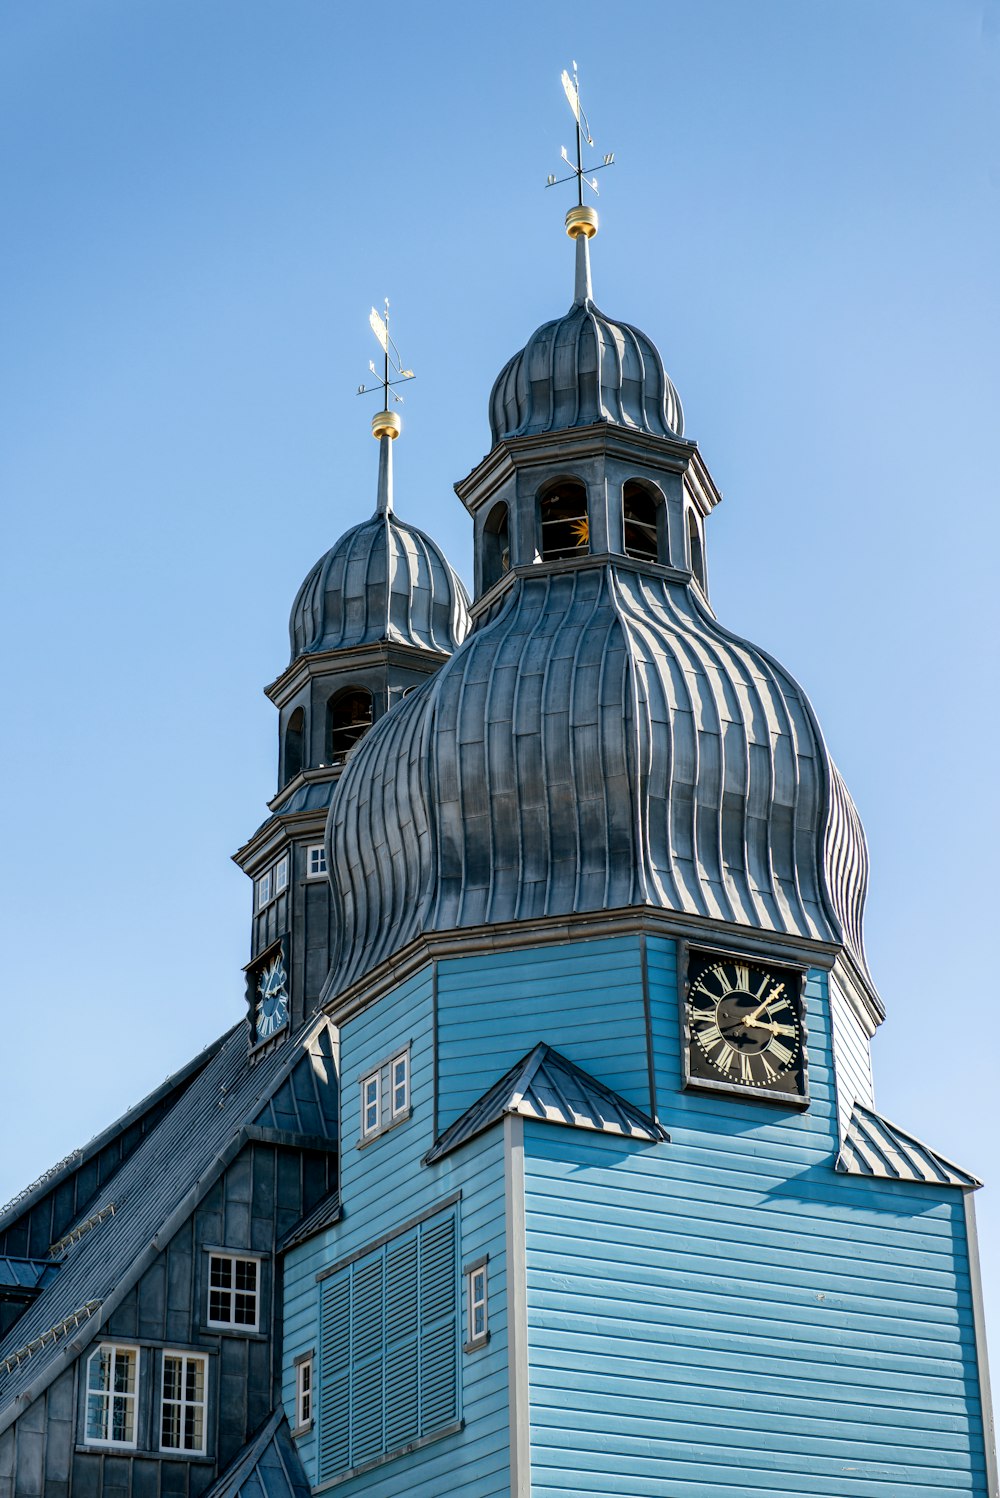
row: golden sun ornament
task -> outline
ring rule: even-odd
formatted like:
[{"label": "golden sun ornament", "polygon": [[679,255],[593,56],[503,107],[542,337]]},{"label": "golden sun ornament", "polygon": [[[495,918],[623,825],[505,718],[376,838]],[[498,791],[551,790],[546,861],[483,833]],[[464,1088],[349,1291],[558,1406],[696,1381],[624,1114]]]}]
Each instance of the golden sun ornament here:
[{"label": "golden sun ornament", "polygon": [[574,540],[577,546],[586,546],[589,542],[589,518],[585,516],[571,521],[571,531]]}]

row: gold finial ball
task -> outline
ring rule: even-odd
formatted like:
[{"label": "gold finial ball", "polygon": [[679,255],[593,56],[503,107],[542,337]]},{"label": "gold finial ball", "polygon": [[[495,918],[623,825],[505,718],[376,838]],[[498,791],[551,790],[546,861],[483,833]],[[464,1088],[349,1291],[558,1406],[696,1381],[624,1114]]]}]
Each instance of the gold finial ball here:
[{"label": "gold finial ball", "polygon": [[394,440],[400,434],[402,426],[401,418],[393,411],[383,410],[376,413],[372,419],[372,434],[378,440],[384,435]]},{"label": "gold finial ball", "polygon": [[581,237],[589,239],[597,233],[598,227],[598,215],[595,209],[587,205],[572,207],[567,213],[565,222],[567,233],[572,240]]}]

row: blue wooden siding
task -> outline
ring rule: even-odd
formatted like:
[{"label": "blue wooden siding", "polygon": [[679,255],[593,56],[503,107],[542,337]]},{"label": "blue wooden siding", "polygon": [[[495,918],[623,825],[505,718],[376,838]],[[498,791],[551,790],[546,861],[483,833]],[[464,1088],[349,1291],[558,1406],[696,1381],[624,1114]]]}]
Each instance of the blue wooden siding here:
[{"label": "blue wooden siding", "polygon": [[450,960],[440,963],[438,985],[439,1077],[439,1128],[443,1130],[539,1041],[545,1041],[647,1112],[650,1104],[640,948],[637,937],[625,936]]},{"label": "blue wooden siding", "polygon": [[[811,1105],[806,1113],[681,1090],[676,960],[672,942],[648,939],[652,1028],[659,1110],[672,1135],[670,1144],[639,1147],[608,1137],[529,1123],[524,1131],[533,1498],[587,1493],[645,1498],[760,1498],[760,1494],[848,1498],[909,1498],[986,1493],[964,1217],[958,1191],[848,1178],[832,1171],[839,1136],[825,976],[812,974],[807,985]],[[591,1055],[573,1057],[605,1081],[599,1045]]]},{"label": "blue wooden siding", "polygon": [[[458,1352],[464,1430],[338,1484],[334,1491],[345,1498],[399,1498],[438,1498],[444,1490],[458,1498],[506,1498],[509,1493],[509,1434],[506,1347],[505,1229],[502,1130],[493,1130],[431,1168],[419,1163],[434,1139],[433,978],[429,968],[383,996],[345,1025],[341,1032],[342,1221],[286,1255],[283,1399],[290,1421],[294,1423],[294,1358],[311,1347],[318,1350],[320,1289],[317,1272],[358,1251],[459,1190],[463,1193],[458,1206],[462,1265],[488,1253],[490,1342],[475,1353]],[[411,1118],[358,1149],[360,1128],[359,1078],[406,1043],[411,1045]],[[311,1482],[317,1482],[316,1430],[297,1444]]]}]

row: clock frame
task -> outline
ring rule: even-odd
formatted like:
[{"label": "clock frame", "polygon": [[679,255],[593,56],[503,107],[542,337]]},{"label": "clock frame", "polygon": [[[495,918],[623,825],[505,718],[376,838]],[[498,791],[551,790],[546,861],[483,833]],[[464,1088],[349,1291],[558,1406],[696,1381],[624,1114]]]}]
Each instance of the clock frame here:
[{"label": "clock frame", "polygon": [[679,994],[683,1087],[802,1109],[809,1104],[807,1037],[804,999],[805,969],[783,958],[774,962],[766,955],[681,943],[679,953]]},{"label": "clock frame", "polygon": [[[287,1029],[290,1021],[289,962],[289,940],[286,932],[256,956],[245,969],[248,1012],[253,1046],[262,1046]],[[275,991],[267,995],[267,999],[272,1001],[266,1016],[262,1009],[265,997],[260,986],[268,973],[283,973],[283,981]]]}]

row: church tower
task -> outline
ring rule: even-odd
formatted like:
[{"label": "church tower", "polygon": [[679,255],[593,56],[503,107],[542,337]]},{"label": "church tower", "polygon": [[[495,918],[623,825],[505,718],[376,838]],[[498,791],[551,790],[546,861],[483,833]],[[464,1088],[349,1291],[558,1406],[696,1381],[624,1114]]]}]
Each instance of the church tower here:
[{"label": "church tower", "polygon": [[393,444],[402,429],[398,416],[388,409],[388,404],[371,423],[379,448],[376,508],[370,519],[348,530],[313,566],[299,589],[290,614],[290,664],[265,691],[278,710],[278,791],[269,804],[269,817],[234,857],[253,882],[251,957],[247,970],[247,992],[253,1045],[263,1045],[297,1027],[315,1008],[331,962],[331,906],[324,833],[331,796],[354,748],[373,725],[443,663],[463,639],[468,627],[468,595],[434,540],[395,514],[393,486]]},{"label": "church tower", "polygon": [[[500,372],[489,399],[490,451],[455,489],[475,523],[475,593],[468,636],[435,672],[377,722],[342,771],[330,802],[325,841],[332,905],[330,969],[320,1000],[339,1038],[341,1164],[337,1216],[300,1235],[285,1257],[283,1402],[312,1489],[369,1497],[553,1498],[621,1494],[923,1498],[997,1492],[972,1203],[976,1179],[876,1112],[869,1043],[885,1012],[865,955],[862,925],[869,864],[861,822],[803,689],[773,657],[716,620],[709,598],[704,528],[720,498],[653,340],[597,307],[589,262],[597,214],[581,202],[566,216],[576,262],[571,308],[536,331]],[[579,124],[577,84],[563,76]]]}]

